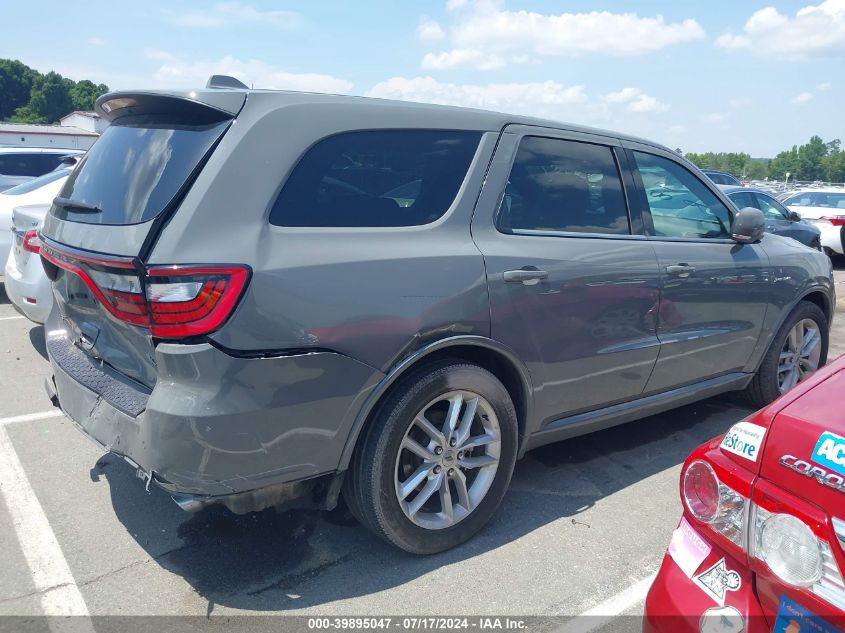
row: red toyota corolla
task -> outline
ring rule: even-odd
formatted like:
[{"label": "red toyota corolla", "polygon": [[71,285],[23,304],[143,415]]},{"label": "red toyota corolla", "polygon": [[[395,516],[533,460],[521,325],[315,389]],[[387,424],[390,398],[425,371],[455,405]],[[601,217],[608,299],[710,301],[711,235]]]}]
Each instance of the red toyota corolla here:
[{"label": "red toyota corolla", "polygon": [[680,632],[739,632],[834,633],[845,628],[845,384],[845,356],[815,374],[769,406],[736,424],[725,434],[695,449],[684,464],[679,485],[684,512],[646,601],[643,630],[647,633]]}]

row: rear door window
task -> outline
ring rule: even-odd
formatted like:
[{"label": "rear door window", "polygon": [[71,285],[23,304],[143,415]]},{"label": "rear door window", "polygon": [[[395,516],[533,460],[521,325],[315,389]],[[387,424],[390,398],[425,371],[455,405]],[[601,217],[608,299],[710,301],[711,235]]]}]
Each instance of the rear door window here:
[{"label": "rear door window", "polygon": [[611,148],[603,145],[559,139],[529,136],[522,139],[509,178],[498,216],[498,228],[504,232],[541,231],[608,234],[619,235],[630,233],[628,213],[619,171]]},{"label": "rear door window", "polygon": [[153,219],[168,207],[227,128],[229,121],[197,126],[182,126],[128,121],[110,125],[82,159],[62,189],[60,196],[70,203],[63,206],[54,205],[52,213],[61,219],[93,224],[122,225],[141,223]]},{"label": "rear door window", "polygon": [[295,227],[374,227],[423,225],[439,219],[451,206],[466,175],[480,140],[480,132],[429,130],[375,130],[342,133],[321,140],[309,150],[295,167],[283,187],[271,211],[269,219],[273,225]]},{"label": "rear door window", "polygon": [[742,209],[748,207],[753,207],[757,208],[758,206],[752,193],[747,191],[737,192],[732,193],[728,196],[738,209]]}]

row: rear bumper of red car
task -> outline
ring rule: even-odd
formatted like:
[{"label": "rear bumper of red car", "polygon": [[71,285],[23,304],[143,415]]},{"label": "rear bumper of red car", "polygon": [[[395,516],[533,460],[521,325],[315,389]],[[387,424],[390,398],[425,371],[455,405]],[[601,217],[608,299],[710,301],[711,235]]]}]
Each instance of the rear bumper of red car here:
[{"label": "rear bumper of red car", "polygon": [[[726,591],[723,606],[717,602],[684,573],[667,552],[661,567],[646,599],[643,621],[643,633],[692,633],[724,631],[728,632],[735,629],[720,622],[720,615],[726,612],[721,607],[733,607],[741,616],[744,624],[743,633],[762,633],[771,631],[754,591],[752,575],[748,569],[714,546],[712,551],[700,568],[704,570],[724,557],[728,569],[735,571],[741,576],[741,586],[735,591]],[[702,619],[706,614],[707,622],[703,624]]]}]

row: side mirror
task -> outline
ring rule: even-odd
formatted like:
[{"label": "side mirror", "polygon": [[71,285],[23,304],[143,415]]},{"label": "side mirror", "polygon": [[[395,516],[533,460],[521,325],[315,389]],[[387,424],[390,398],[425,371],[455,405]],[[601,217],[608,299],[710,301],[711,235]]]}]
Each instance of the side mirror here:
[{"label": "side mirror", "polygon": [[742,209],[735,215],[731,231],[731,237],[735,242],[743,244],[749,244],[759,242],[762,238],[765,232],[765,217],[761,210],[751,207],[747,207]]},{"label": "side mirror", "polygon": [[789,220],[793,222],[801,222],[802,218],[798,213],[794,211],[790,211],[789,216]]}]

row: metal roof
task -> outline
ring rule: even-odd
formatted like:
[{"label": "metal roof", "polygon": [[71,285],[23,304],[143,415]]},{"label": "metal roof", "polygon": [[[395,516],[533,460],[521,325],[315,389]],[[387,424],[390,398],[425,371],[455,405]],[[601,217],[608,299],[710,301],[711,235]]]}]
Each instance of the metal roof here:
[{"label": "metal roof", "polygon": [[54,135],[79,136],[90,136],[95,137],[99,136],[97,133],[72,126],[8,123],[0,123],[0,133],[27,134]]}]

